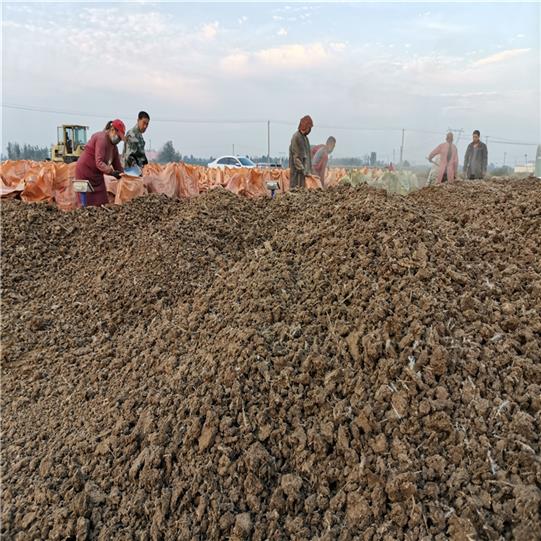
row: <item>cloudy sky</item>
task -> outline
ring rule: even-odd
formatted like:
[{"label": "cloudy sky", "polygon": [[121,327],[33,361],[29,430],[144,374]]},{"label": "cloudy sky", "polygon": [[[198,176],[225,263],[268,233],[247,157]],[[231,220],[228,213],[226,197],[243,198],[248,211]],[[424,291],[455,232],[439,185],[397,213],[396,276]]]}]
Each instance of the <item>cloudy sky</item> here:
[{"label": "cloudy sky", "polygon": [[465,130],[457,144],[462,155],[474,129],[489,137],[489,160],[501,165],[506,151],[506,164],[524,161],[524,154],[535,155],[535,147],[521,144],[541,142],[540,113],[540,3],[305,3],[221,2],[217,3],[143,2],[115,3],[2,3],[2,149],[10,140],[48,146],[53,142],[58,124],[70,122],[88,124],[92,132],[100,130],[108,119],[118,116],[131,126],[139,109],[148,110],[152,120],[145,140],[155,149],[170,139],[183,154],[215,156],[232,152],[255,155],[267,153],[267,120],[271,121],[271,155],[286,155],[291,136],[301,116],[309,113],[316,123],[310,138],[313,145],[333,134],[338,140],[335,156],[362,156],[375,150],[382,159],[398,159],[402,128],[406,128],[404,157],[418,163],[444,138],[448,128]]}]

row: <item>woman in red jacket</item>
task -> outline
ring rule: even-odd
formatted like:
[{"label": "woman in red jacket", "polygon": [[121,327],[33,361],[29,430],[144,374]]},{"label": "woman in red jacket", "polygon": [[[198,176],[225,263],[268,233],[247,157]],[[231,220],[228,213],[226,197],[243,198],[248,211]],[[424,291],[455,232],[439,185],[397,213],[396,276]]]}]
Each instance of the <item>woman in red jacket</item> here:
[{"label": "woman in red jacket", "polygon": [[125,125],[121,120],[117,119],[107,123],[104,130],[93,134],[76,164],[76,179],[89,181],[94,191],[87,193],[86,201],[87,205],[100,206],[108,203],[104,174],[110,175],[119,178],[123,171],[117,146],[120,141],[125,138]]}]

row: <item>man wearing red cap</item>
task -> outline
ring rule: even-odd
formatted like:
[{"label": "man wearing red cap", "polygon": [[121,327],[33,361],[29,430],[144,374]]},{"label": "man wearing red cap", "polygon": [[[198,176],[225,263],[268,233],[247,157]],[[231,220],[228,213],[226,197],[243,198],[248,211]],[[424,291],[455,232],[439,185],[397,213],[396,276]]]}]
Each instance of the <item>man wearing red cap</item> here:
[{"label": "man wearing red cap", "polygon": [[305,176],[311,174],[312,165],[311,162],[311,153],[310,144],[307,136],[310,132],[313,125],[311,117],[307,115],[301,119],[298,129],[292,137],[289,149],[290,185],[291,189],[305,187]]},{"label": "man wearing red cap", "polygon": [[119,178],[123,171],[117,146],[119,142],[125,138],[125,125],[121,120],[117,119],[108,122],[104,130],[93,134],[76,164],[76,180],[88,180],[93,188],[92,192],[87,193],[86,205],[99,206],[108,203],[104,174],[110,175]]}]

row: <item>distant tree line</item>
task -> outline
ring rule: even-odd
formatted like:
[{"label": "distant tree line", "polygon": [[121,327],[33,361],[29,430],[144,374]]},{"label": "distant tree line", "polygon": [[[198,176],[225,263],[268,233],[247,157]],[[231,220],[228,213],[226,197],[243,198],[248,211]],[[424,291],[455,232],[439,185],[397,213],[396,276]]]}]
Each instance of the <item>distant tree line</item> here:
[{"label": "distant tree line", "polygon": [[[270,163],[275,164],[279,164],[283,167],[288,167],[288,158],[282,157],[275,157],[271,156],[270,159]],[[258,163],[268,163],[269,159],[268,155],[255,156],[257,155],[251,155],[253,156],[248,156],[253,162]]]},{"label": "distant tree line", "polygon": [[489,173],[494,176],[508,176],[513,174],[514,170],[512,167],[508,166],[505,165],[500,167],[496,167],[493,163],[490,163],[487,168]]},{"label": "distant tree line", "polygon": [[194,155],[187,156],[189,155],[183,155],[181,160],[185,163],[193,165],[205,166],[210,162],[214,160],[215,158],[211,156],[210,158],[199,158],[192,156]]},{"label": "distant tree line", "polygon": [[47,160],[50,156],[50,152],[48,147],[42,147],[25,144],[21,146],[19,143],[15,143],[9,142],[7,146],[7,159],[12,160],[32,160],[36,161]]},{"label": "distant tree line", "polygon": [[[195,165],[200,165],[205,166],[216,158],[212,156],[208,158],[202,158],[191,155],[183,155],[178,151],[176,150],[172,141],[167,141],[158,152],[156,160],[159,163],[182,162]],[[271,163],[278,163],[285,167],[288,165],[288,159],[281,157],[271,157]],[[267,163],[267,156],[260,156],[248,155],[249,158],[256,163]]]}]

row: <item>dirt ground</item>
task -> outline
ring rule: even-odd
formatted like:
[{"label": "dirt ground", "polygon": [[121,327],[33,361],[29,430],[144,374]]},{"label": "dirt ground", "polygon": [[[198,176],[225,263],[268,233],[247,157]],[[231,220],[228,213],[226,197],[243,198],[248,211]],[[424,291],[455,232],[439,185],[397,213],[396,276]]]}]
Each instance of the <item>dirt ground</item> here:
[{"label": "dirt ground", "polygon": [[2,203],[2,535],[3,539],[252,540],[532,540],[541,538],[541,182],[531,179],[464,183],[424,189],[403,198],[365,187],[291,193],[274,200],[245,200],[220,189],[191,200],[174,201],[163,196],[149,196],[118,207],[63,212],[45,204]]}]

